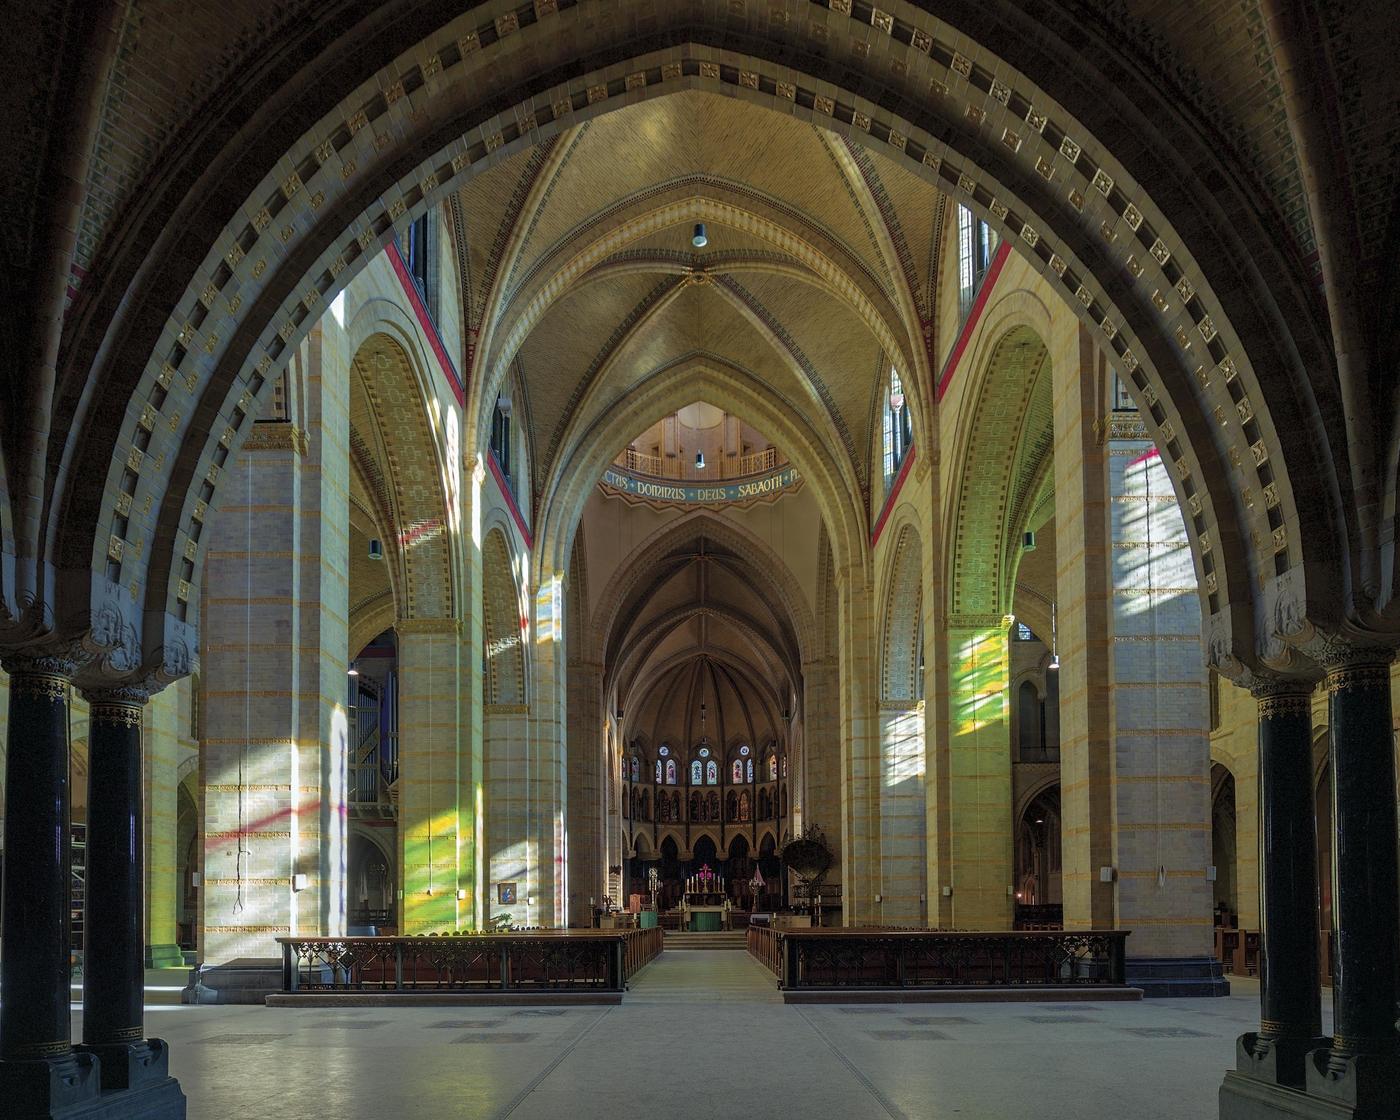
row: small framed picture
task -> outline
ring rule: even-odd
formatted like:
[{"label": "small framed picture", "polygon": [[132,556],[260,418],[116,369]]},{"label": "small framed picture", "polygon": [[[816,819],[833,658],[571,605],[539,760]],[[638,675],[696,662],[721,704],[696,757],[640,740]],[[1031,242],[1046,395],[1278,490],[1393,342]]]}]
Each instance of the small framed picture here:
[{"label": "small framed picture", "polygon": [[516,883],[498,883],[498,903],[502,905],[513,905],[516,901]]}]

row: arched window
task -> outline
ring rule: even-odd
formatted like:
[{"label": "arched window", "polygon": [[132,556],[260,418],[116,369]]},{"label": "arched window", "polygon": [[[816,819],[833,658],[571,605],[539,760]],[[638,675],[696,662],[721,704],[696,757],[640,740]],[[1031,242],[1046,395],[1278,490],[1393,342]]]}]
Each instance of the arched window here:
[{"label": "arched window", "polygon": [[781,773],[783,778],[786,779],[788,775],[788,759],[786,755],[783,755],[781,763]]},{"label": "arched window", "polygon": [[703,781],[702,763],[698,759],[691,762],[691,777],[690,784],[696,786],[701,785]]},{"label": "arched window", "polygon": [[740,793],[738,819],[745,822],[751,819],[752,804],[748,790],[745,790]]},{"label": "arched window", "polygon": [[888,391],[886,396],[883,425],[883,464],[886,489],[890,487],[904,460],[912,443],[912,424],[900,376],[897,370],[891,366]]},{"label": "arched window", "polygon": [[655,764],[655,782],[659,784],[663,779],[662,762],[659,758]]},{"label": "arched window", "polygon": [[995,254],[998,243],[998,235],[984,221],[980,221],[964,206],[958,205],[958,240],[959,296],[961,317],[965,320],[969,314],[976,295],[984,280],[992,258]]},{"label": "arched window", "polygon": [[666,784],[673,785],[677,784],[678,778],[678,774],[676,764],[674,759],[667,759],[665,766],[665,778]]},{"label": "arched window", "polygon": [[508,397],[498,396],[493,414],[489,445],[489,449],[506,482],[506,489],[514,493],[512,478],[512,441],[511,422],[512,404]]},{"label": "arched window", "polygon": [[636,790],[623,797],[622,808],[624,819],[635,817],[635,808]]},{"label": "arched window", "polygon": [[714,822],[719,820],[719,803],[718,794],[714,791],[710,791],[706,798],[706,820]]},{"label": "arched window", "polygon": [[776,781],[778,777],[778,764],[776,755],[770,754],[768,757],[768,781]]},{"label": "arched window", "polygon": [[748,759],[746,769],[748,783],[754,783],[754,764],[752,759]]},{"label": "arched window", "polygon": [[641,819],[648,821],[651,819],[651,814],[650,791],[643,789],[641,792],[641,800],[640,804],[641,812]]},{"label": "arched window", "polygon": [[690,796],[689,803],[689,819],[692,821],[698,821],[702,819],[702,808],[701,794],[697,792],[693,792]]},{"label": "arched window", "polygon": [[781,803],[781,808],[780,815],[785,818],[788,816],[788,791],[785,785],[781,789],[780,797]]},{"label": "arched window", "polygon": [[737,805],[738,803],[736,793],[732,790],[727,793],[725,804],[725,817],[727,821],[733,821],[737,819]]},{"label": "arched window", "polygon": [[732,784],[742,784],[743,780],[743,763],[741,759],[735,759],[732,764],[731,780]]},{"label": "arched window", "polygon": [[636,783],[639,780],[640,770],[640,757],[633,755],[631,762],[631,780]]},{"label": "arched window", "polygon": [[711,758],[706,764],[706,784],[711,785],[718,784],[719,779],[717,762]]}]

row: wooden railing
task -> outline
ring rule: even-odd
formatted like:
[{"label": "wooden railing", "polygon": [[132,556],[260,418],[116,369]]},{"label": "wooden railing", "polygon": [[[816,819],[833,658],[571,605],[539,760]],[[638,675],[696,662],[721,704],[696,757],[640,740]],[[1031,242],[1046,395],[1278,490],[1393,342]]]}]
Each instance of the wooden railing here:
[{"label": "wooden railing", "polygon": [[475,933],[398,937],[278,938],[283,954],[283,990],[287,992],[341,992],[364,991],[435,992],[459,990],[506,991],[557,990],[624,991],[626,982],[663,950],[660,929],[607,931],[565,930],[494,934]]},{"label": "wooden railing", "polygon": [[1129,931],[1019,931],[997,932],[881,929],[877,928],[776,930],[750,926],[748,950],[778,978],[779,987],[786,990],[804,988],[829,989],[874,988],[1125,986],[1125,943]]},{"label": "wooden railing", "polygon": [[744,455],[733,456],[726,454],[717,456],[706,471],[694,471],[689,468],[690,457],[683,455],[668,457],[648,454],[629,447],[624,452],[619,465],[631,472],[659,479],[696,481],[701,484],[718,479],[736,479],[764,473],[774,469],[781,463],[776,447],[769,447]]}]

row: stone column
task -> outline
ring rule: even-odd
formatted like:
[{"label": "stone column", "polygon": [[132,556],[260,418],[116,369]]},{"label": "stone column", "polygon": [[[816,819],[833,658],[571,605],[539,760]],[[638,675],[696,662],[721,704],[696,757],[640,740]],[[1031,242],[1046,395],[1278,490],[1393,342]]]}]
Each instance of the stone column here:
[{"label": "stone column", "polygon": [[145,965],[150,968],[180,968],[185,961],[178,945],[178,918],[182,889],[178,874],[178,770],[182,749],[180,743],[181,693],[187,693],[189,681],[184,678],[152,697],[145,708],[143,752],[146,790],[144,829],[146,898]]},{"label": "stone column", "polygon": [[[463,833],[461,729],[463,723],[459,691],[463,677],[461,624],[454,619],[411,619],[396,623],[400,667],[399,750],[399,838],[403,895],[400,928],[405,935],[452,931],[471,923],[475,877],[471,863],[472,837]],[[466,761],[466,787],[470,790],[470,757]]]},{"label": "stone column", "polygon": [[70,858],[68,705],[73,663],[53,656],[5,661],[10,678],[5,791],[3,915],[4,949],[0,972],[0,1099],[21,1115],[42,1115],[92,1099],[97,1094],[99,1074],[96,1059],[72,1049],[69,1007],[70,964]]},{"label": "stone column", "polygon": [[949,653],[948,686],[950,876],[952,889],[952,926],[959,928],[1005,930],[1011,928],[1013,897],[1007,892],[1013,881],[1011,762],[1007,698],[1009,683],[1008,617],[1001,616],[949,616],[946,631]]},{"label": "stone column", "polygon": [[1157,447],[1142,434],[1110,432],[1108,480],[1112,528],[1110,566],[1112,661],[1112,723],[1113,857],[1117,928],[1132,930],[1127,946],[1128,981],[1154,995],[1225,995],[1229,989],[1213,950],[1212,892],[1205,871],[1211,860],[1208,710],[1199,594],[1184,518]]},{"label": "stone column", "polygon": [[602,714],[602,665],[592,662],[574,662],[568,666],[568,696],[567,719],[569,730],[567,745],[569,889],[568,918],[569,925],[585,928],[591,926],[590,897],[600,899],[606,890],[605,867],[603,861],[603,824],[606,812]]},{"label": "stone column", "polygon": [[543,580],[534,593],[533,649],[528,664],[534,685],[529,702],[529,767],[526,784],[528,803],[527,847],[532,868],[533,905],[523,898],[525,914],[532,924],[561,927],[567,923],[568,865],[568,793],[564,735],[567,712],[566,653],[564,627],[564,574],[557,572]]},{"label": "stone column", "polygon": [[1392,732],[1389,651],[1364,651],[1330,666],[1326,679],[1331,737],[1330,765],[1333,801],[1334,1034],[1330,1053],[1316,1052],[1307,1069],[1308,1090],[1345,1100],[1359,1117],[1395,1116],[1400,1068],[1400,1037],[1396,1028],[1397,978],[1400,974],[1400,888],[1397,884],[1396,772]]},{"label": "stone column", "polygon": [[1254,688],[1259,710],[1260,913],[1261,917],[1261,1025],[1259,1031],[1244,1034],[1238,1042],[1238,1069],[1275,1084],[1303,1088],[1305,1055],[1326,1042],[1321,1036],[1320,982],[1316,928],[1318,887],[1311,748],[1311,682],[1279,681]]},{"label": "stone column", "polygon": [[840,716],[842,833],[841,840],[843,920],[847,926],[881,925],[881,905],[874,897],[880,893],[880,807],[881,758],[874,629],[873,589],[850,569],[839,573],[838,586],[841,625],[839,655]]},{"label": "stone column", "polygon": [[142,723],[148,695],[142,688],[121,687],[84,693],[90,705],[86,893],[86,939],[83,976],[83,1048],[99,1057],[103,1091],[132,1089],[168,1079],[168,1053],[164,1041],[145,1038],[143,1013],[144,991],[144,912]]},{"label": "stone column", "polygon": [[801,756],[804,826],[820,826],[835,859],[826,879],[828,883],[841,885],[845,893],[845,872],[841,857],[844,849],[841,804],[842,797],[838,667],[833,659],[805,661],[802,668],[803,739]]},{"label": "stone column", "polygon": [[1059,719],[1063,826],[1061,831],[1064,922],[1066,929],[1114,929],[1114,883],[1101,880],[1100,869],[1112,865],[1113,762],[1111,594],[1109,584],[1111,553],[1107,465],[1101,425],[1102,407],[1094,366],[1102,360],[1083,329],[1077,327],[1058,349],[1053,367],[1056,598],[1059,669]]}]

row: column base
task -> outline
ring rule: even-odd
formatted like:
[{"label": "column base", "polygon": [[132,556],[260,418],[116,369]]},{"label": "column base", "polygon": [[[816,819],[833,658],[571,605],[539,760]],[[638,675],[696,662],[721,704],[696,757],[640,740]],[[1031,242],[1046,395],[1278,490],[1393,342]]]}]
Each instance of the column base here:
[{"label": "column base", "polygon": [[1301,1090],[1305,1088],[1307,1059],[1310,1053],[1330,1045],[1330,1038],[1279,1038],[1261,1039],[1257,1032],[1247,1032],[1237,1039],[1237,1071],[1241,1074],[1265,1083]]},{"label": "column base", "polygon": [[1221,997],[1230,995],[1229,981],[1225,978],[1221,963],[1214,957],[1128,957],[1125,962],[1126,981],[1129,986],[1142,989],[1146,998],[1185,997]]},{"label": "column base", "polygon": [[1343,1059],[1333,1059],[1329,1049],[1323,1048],[1309,1053],[1306,1064],[1306,1085],[1308,1094],[1329,1101],[1344,1110],[1340,1114],[1352,1120],[1391,1120],[1400,1114],[1400,1055],[1360,1055]]},{"label": "column base", "polygon": [[146,947],[144,964],[147,969],[183,968],[185,964],[183,951],[175,944],[153,944]]},{"label": "column base", "polygon": [[0,1100],[4,1100],[6,1115],[20,1117],[43,1117],[60,1115],[94,1101],[100,1093],[100,1074],[97,1061],[90,1054],[74,1051],[56,1057],[27,1060],[0,1060]]},{"label": "column base", "polygon": [[81,1046],[78,1050],[94,1055],[100,1063],[100,1084],[103,1092],[137,1089],[169,1079],[167,1043],[159,1039],[145,1039],[134,1042],[87,1046]]},{"label": "column base", "polygon": [[1358,1115],[1335,1103],[1292,1088],[1269,1083],[1236,1071],[1227,1071],[1219,1093],[1219,1120],[1351,1120]]}]

